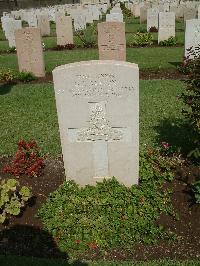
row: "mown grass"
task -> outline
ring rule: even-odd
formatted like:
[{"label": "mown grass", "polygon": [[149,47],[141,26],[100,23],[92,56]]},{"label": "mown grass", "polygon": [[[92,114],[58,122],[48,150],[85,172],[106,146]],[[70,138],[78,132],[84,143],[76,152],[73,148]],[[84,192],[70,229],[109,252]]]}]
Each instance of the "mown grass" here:
[{"label": "mown grass", "polygon": [[95,262],[91,262],[83,261],[85,262],[77,261],[68,261],[60,259],[48,259],[29,257],[24,257],[10,256],[4,257],[6,256],[0,256],[1,262],[0,260],[0,265],[5,266],[58,266],[195,266],[200,265],[200,264],[199,260],[182,261],[162,260],[158,261],[142,262],[130,262],[132,261],[126,262],[107,262],[103,261]]},{"label": "mown grass", "polygon": [[[129,62],[138,63],[140,70],[145,69],[159,70],[160,69],[175,69],[177,65],[182,61],[184,51],[182,47],[174,47],[176,48],[168,47],[148,48],[127,48],[127,61]],[[47,72],[51,72],[55,67],[63,64],[72,63],[77,61],[81,61],[94,60],[98,59],[98,49],[73,49],[75,50],[53,51],[48,51],[44,52],[44,56],[46,69]],[[9,68],[13,69],[18,70],[17,58],[16,54],[4,54],[0,56],[0,63],[1,67],[5,68]]]},{"label": "mown grass", "polygon": [[[61,154],[60,142],[54,93],[53,84],[21,84],[14,86],[0,86],[0,119],[1,123],[0,132],[1,139],[0,146],[0,155],[10,155],[14,153],[16,149],[16,144],[19,139],[36,139],[41,147],[43,152],[55,156]],[[141,147],[157,145],[162,141],[168,141],[173,144],[176,143],[179,147],[186,145],[185,136],[185,132],[180,125],[182,120],[181,111],[182,106],[181,102],[177,99],[177,95],[183,91],[184,86],[183,82],[170,80],[154,80],[150,81],[140,80],[140,143]]]}]

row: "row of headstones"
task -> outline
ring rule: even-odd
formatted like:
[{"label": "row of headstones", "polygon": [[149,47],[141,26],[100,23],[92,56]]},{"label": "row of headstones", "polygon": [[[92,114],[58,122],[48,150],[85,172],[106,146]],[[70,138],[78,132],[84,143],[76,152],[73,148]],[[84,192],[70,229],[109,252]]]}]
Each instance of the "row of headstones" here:
[{"label": "row of headstones", "polygon": [[[73,43],[72,24],[72,17],[74,22],[74,31],[85,29],[87,23],[93,23],[94,20],[99,20],[102,14],[100,10],[93,7],[93,11],[99,11],[97,12],[93,12],[93,16],[89,17],[81,12],[81,9],[73,13],[71,17],[65,15],[65,11],[60,9],[55,15],[56,28],[57,38],[57,45],[64,45],[69,43]],[[15,41],[15,37],[14,33],[16,29],[22,29],[22,20],[17,20],[7,15],[1,18],[2,25],[5,35],[9,42],[9,47],[16,47]],[[35,19],[29,21],[29,27],[39,27],[42,36],[50,36],[50,22],[49,17],[47,13],[41,12],[37,16],[34,14]],[[34,17],[30,13],[29,18]],[[107,8],[103,9],[106,13]],[[87,19],[90,18],[90,20]]]},{"label": "row of headstones", "polygon": [[197,14],[198,14],[198,18],[200,18],[200,4],[196,5],[189,6],[183,5],[177,5],[166,3],[164,3],[161,5],[152,4],[148,3],[143,3],[143,2],[139,4],[127,4],[127,8],[129,8],[134,16],[136,17],[140,17],[140,22],[141,24],[147,21],[147,17],[154,16],[155,16],[160,12],[174,12],[175,14],[176,19],[184,18],[184,21],[191,19],[197,18]]}]

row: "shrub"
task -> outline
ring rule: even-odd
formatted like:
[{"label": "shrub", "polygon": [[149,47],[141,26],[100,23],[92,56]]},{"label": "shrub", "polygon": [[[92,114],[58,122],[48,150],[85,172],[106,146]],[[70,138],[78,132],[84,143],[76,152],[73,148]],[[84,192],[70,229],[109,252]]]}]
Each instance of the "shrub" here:
[{"label": "shrub", "polygon": [[0,81],[3,82],[7,83],[11,83],[13,82],[15,78],[15,74],[14,70],[10,69],[1,69],[0,72]]},{"label": "shrub", "polygon": [[23,71],[18,73],[17,72],[16,77],[17,79],[23,82],[29,82],[35,80],[36,78],[34,74],[30,72],[25,72]]},{"label": "shrub", "polygon": [[7,181],[5,180],[1,180],[0,185],[0,222],[1,224],[5,222],[8,217],[8,215],[15,215],[13,216],[19,215],[23,208],[31,197],[31,189],[25,186],[20,187],[19,183],[17,180],[13,179],[8,179]]},{"label": "shrub", "polygon": [[26,142],[22,140],[18,142],[18,149],[16,153],[15,157],[13,161],[10,165],[6,165],[3,170],[4,172],[9,173],[15,176],[19,176],[24,174],[30,176],[30,177],[37,176],[41,175],[41,172],[45,165],[44,162],[44,158],[41,157],[39,153],[39,149],[35,141],[32,141]]},{"label": "shrub", "polygon": [[96,47],[97,45],[97,35],[96,26],[94,25],[89,25],[91,26],[87,26],[87,27],[85,30],[81,31],[77,31],[76,33],[79,38],[82,42],[85,48],[89,48]]},{"label": "shrub", "polygon": [[38,212],[38,216],[41,218],[45,228],[52,234],[60,249],[71,253],[78,252],[83,252],[89,250],[102,250],[120,247],[129,248],[134,242],[153,243],[160,237],[170,236],[164,231],[162,227],[155,224],[155,222],[161,213],[172,213],[172,209],[169,195],[169,191],[160,188],[163,181],[169,178],[169,171],[166,160],[162,159],[161,164],[159,159],[154,160],[155,154],[150,153],[142,156],[141,159],[140,185],[134,185],[129,188],[121,184],[114,178],[105,180],[95,186],[80,187],[73,181],[67,181],[62,185],[53,193],[49,197],[47,201]]},{"label": "shrub", "polygon": [[168,40],[162,41],[159,43],[159,45],[164,46],[174,46],[178,43],[177,42],[175,37],[170,37]]},{"label": "shrub", "polygon": [[55,48],[58,48],[55,50],[63,50],[68,49],[66,50],[71,50],[75,48],[75,44],[68,43],[70,44],[63,45],[59,45]]},{"label": "shrub", "polygon": [[[195,156],[198,161],[200,158],[200,106],[200,47],[199,45],[199,50],[197,49],[190,49],[188,54],[193,55],[193,59],[189,59],[189,56],[186,60],[187,70],[189,75],[188,76],[187,84],[188,84],[186,91],[181,95],[181,97],[186,106],[186,107],[187,108],[183,109],[183,113],[188,120],[190,124],[192,132],[193,138],[192,140],[194,144],[195,148],[190,152],[189,156],[193,156],[194,158]],[[196,52],[199,51],[199,53]]]},{"label": "shrub", "polygon": [[146,28],[140,27],[139,27],[137,31],[137,32],[142,33],[146,33],[147,32]]},{"label": "shrub", "polygon": [[125,3],[120,2],[120,7],[122,11],[123,15],[124,18],[128,18],[132,17],[132,15],[131,11],[127,8],[126,9]]},{"label": "shrub", "polygon": [[15,53],[16,52],[16,48],[15,47],[11,47],[6,51],[9,53]]},{"label": "shrub", "polygon": [[198,181],[196,181],[192,186],[192,191],[194,195],[195,201],[196,203],[200,204],[200,180]]},{"label": "shrub", "polygon": [[154,26],[152,27],[150,27],[149,32],[158,32],[158,29]]},{"label": "shrub", "polygon": [[133,34],[130,36],[129,43],[130,46],[143,46],[152,45],[153,43],[153,37],[151,33],[135,33],[137,34]]}]

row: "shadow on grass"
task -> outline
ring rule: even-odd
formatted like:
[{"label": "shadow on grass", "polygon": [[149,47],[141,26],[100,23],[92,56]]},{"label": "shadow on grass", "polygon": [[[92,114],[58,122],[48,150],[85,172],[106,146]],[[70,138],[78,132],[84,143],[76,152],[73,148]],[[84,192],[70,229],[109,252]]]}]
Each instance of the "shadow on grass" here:
[{"label": "shadow on grass", "polygon": [[194,144],[192,142],[192,133],[190,127],[187,123],[180,119],[163,119],[165,120],[161,120],[160,124],[154,128],[157,132],[157,137],[156,141],[159,143],[163,142],[167,142],[172,146],[179,148],[181,148],[181,152],[185,154],[187,154],[194,148]]},{"label": "shadow on grass", "polygon": [[[39,266],[48,265],[79,266],[87,266],[88,264],[84,262],[79,261],[69,262],[69,258],[68,254],[59,250],[54,240],[51,235],[47,232],[38,228],[30,226],[22,225],[15,225],[10,228],[1,230],[0,235],[0,245],[1,255],[6,256],[0,258],[1,262],[5,261],[6,262],[0,265],[13,265],[17,266],[28,265],[37,265]],[[60,261],[64,263],[58,264],[56,261],[51,263],[51,259],[63,259]],[[15,260],[15,256],[24,256],[22,257],[18,257]],[[36,257],[34,262],[33,257]]]},{"label": "shadow on grass", "polygon": [[183,62],[167,62],[170,64],[176,67],[177,69],[181,64]]},{"label": "shadow on grass", "polygon": [[15,84],[16,83],[9,83],[5,84],[0,84],[0,95],[4,95],[10,93],[11,89]]}]

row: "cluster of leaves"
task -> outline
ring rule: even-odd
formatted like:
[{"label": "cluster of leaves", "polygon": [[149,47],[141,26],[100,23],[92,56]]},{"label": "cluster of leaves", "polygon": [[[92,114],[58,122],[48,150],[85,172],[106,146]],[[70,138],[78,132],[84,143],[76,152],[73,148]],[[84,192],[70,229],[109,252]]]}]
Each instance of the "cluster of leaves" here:
[{"label": "cluster of leaves", "polygon": [[195,182],[192,187],[192,191],[194,195],[195,201],[196,203],[200,204],[200,180],[199,180]]},{"label": "cluster of leaves", "polygon": [[13,216],[19,215],[22,209],[26,204],[31,197],[31,191],[28,187],[24,186],[20,187],[19,183],[17,180],[13,179],[9,179],[6,181],[7,180],[2,180],[0,184],[0,224],[4,223],[10,214],[11,215],[15,215]]},{"label": "cluster of leaves", "polygon": [[195,157],[194,158],[198,161],[200,158],[200,46],[199,46],[194,49],[192,48],[189,49],[189,54],[187,59],[185,59],[187,71],[189,72],[188,74],[188,78],[187,83],[188,85],[186,90],[181,96],[182,99],[186,106],[186,107],[183,111],[183,113],[190,123],[193,137],[193,141],[195,148],[190,152],[189,156]]},{"label": "cluster of leaves", "polygon": [[90,25],[88,26],[87,26],[85,30],[81,31],[77,31],[76,34],[83,44],[84,47],[87,48],[93,48],[97,46],[97,34],[96,25]]},{"label": "cluster of leaves", "polygon": [[137,32],[142,33],[146,33],[147,32],[146,28],[142,27],[139,27],[137,31]]},{"label": "cluster of leaves", "polygon": [[158,29],[154,26],[152,27],[150,27],[149,32],[158,32]]},{"label": "cluster of leaves", "polygon": [[10,83],[14,81],[15,79],[15,74],[14,70],[10,69],[1,69],[0,72],[0,80],[1,82]]},{"label": "cluster of leaves", "polygon": [[42,158],[39,152],[39,149],[36,142],[34,141],[24,142],[26,141],[22,140],[18,142],[18,149],[16,153],[15,157],[13,161],[10,165],[6,165],[3,170],[4,172],[12,174],[17,177],[21,175],[27,175],[31,177],[41,175],[41,172],[45,165],[43,156]]},{"label": "cluster of leaves", "polygon": [[153,38],[152,34],[148,32],[144,33],[139,33],[139,32],[135,34],[132,34],[129,38],[128,42],[130,46],[143,46],[152,45],[153,43]]},{"label": "cluster of leaves", "polygon": [[170,198],[170,191],[161,188],[164,180],[170,180],[173,178],[167,162],[156,152],[152,150],[147,154],[142,154],[140,162],[140,185],[134,185],[129,188],[121,184],[114,178],[105,180],[95,186],[80,187],[73,181],[67,181],[53,193],[49,197],[47,201],[38,212],[38,216],[41,218],[45,228],[52,234],[60,249],[69,253],[84,252],[97,249],[101,251],[112,248],[121,247],[130,248],[134,242],[152,243],[156,242],[158,238],[169,237],[169,234],[163,230],[162,226],[158,226],[155,222],[161,213],[168,213],[173,214]]},{"label": "cluster of leaves", "polygon": [[161,46],[175,46],[177,43],[177,41],[175,37],[171,36],[171,37],[167,39],[169,40],[162,41],[158,44]]},{"label": "cluster of leaves", "polygon": [[11,47],[6,51],[9,53],[16,53],[16,47]]},{"label": "cluster of leaves", "polygon": [[131,11],[127,8],[126,9],[125,3],[120,2],[120,7],[122,11],[123,15],[124,18],[128,18],[132,17],[132,15]]},{"label": "cluster of leaves", "polygon": [[26,72],[22,71],[23,72],[18,72],[16,76],[16,79],[23,82],[29,82],[35,80],[36,78],[34,74],[30,72]]},{"label": "cluster of leaves", "polygon": [[73,50],[75,48],[75,44],[69,43],[65,45],[58,45],[56,48],[56,50]]},{"label": "cluster of leaves", "polygon": [[33,73],[29,72],[23,72],[25,71],[19,72],[18,71],[11,69],[1,69],[0,72],[0,82],[9,83],[11,83],[15,81],[29,82],[35,80],[36,78]]}]

